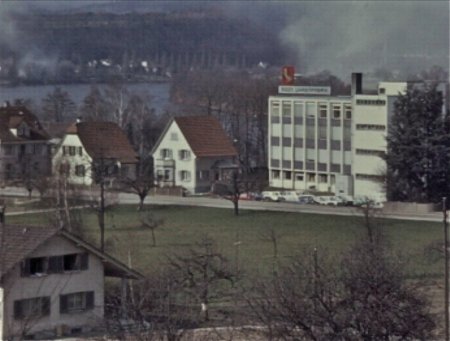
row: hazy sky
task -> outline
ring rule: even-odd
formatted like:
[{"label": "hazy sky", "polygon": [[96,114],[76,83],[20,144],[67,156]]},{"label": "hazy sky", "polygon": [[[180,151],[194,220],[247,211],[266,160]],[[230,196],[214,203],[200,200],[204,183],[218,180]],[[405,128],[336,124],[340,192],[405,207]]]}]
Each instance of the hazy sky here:
[{"label": "hazy sky", "polygon": [[175,10],[213,6],[222,10],[231,17],[245,17],[261,25],[268,26],[276,31],[281,42],[293,51],[287,62],[295,64],[304,72],[313,72],[325,69],[341,75],[354,71],[362,71],[385,67],[391,68],[422,65],[426,67],[435,64],[448,68],[449,60],[449,1],[308,1],[144,1],[44,1],[0,1],[0,20],[3,38],[14,34],[14,27],[6,27],[8,21],[4,20],[11,10],[29,11],[33,9],[58,11],[63,10],[93,10],[122,12],[126,11]]}]

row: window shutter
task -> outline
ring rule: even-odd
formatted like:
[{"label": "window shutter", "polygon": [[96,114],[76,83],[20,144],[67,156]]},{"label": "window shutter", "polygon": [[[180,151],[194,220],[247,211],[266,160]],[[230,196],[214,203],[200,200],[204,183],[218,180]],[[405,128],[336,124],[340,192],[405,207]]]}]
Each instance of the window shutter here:
[{"label": "window shutter", "polygon": [[41,302],[42,306],[42,316],[46,316],[50,315],[50,303],[51,305],[50,297],[43,297]]},{"label": "window shutter", "polygon": [[88,253],[84,253],[80,255],[80,269],[82,270],[86,270],[88,269],[89,257]]},{"label": "window shutter", "polygon": [[61,256],[51,256],[50,258],[49,256],[48,271],[50,273],[62,273],[63,271],[63,257]]},{"label": "window shutter", "polygon": [[67,299],[67,295],[60,295],[60,312],[61,314],[66,313],[68,312]]},{"label": "window shutter", "polygon": [[94,291],[84,293],[86,294],[86,309],[93,309],[94,307]]},{"label": "window shutter", "polygon": [[21,275],[22,277],[29,276],[30,274],[30,261],[29,259],[25,259],[21,264]]},{"label": "window shutter", "polygon": [[20,300],[16,300],[18,301],[14,301],[14,319],[19,320],[23,318],[22,303],[24,301]]}]

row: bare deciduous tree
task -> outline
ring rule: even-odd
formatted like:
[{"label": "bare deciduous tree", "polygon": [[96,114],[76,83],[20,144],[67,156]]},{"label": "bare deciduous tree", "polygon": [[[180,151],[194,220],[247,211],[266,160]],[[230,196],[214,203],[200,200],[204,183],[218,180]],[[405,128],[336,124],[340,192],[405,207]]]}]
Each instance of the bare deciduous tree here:
[{"label": "bare deciduous tree", "polygon": [[162,272],[133,286],[133,290],[122,289],[122,294],[118,289],[111,292],[106,298],[105,321],[107,333],[116,340],[126,340],[149,341],[158,340],[177,341],[182,339],[186,340],[187,331],[198,326],[199,313],[198,309],[194,309],[189,297],[184,294],[184,290],[169,272]]},{"label": "bare deciduous tree", "polygon": [[164,224],[164,223],[163,219],[159,219],[154,216],[150,211],[147,211],[142,213],[140,217],[141,226],[151,231],[152,239],[152,246],[156,248],[156,239],[155,230],[157,229]]},{"label": "bare deciduous tree", "polygon": [[62,90],[60,87],[55,87],[53,91],[46,96],[42,101],[42,111],[44,114],[46,119],[50,121],[59,123],[71,118],[74,116],[77,109],[75,104],[70,97],[67,91]]},{"label": "bare deciduous tree", "polygon": [[185,289],[186,293],[197,301],[199,307],[203,313],[204,321],[208,321],[210,317],[209,310],[209,305],[210,301],[219,297],[223,299],[224,295],[223,289],[226,288],[226,283],[233,286],[238,277],[230,269],[228,259],[218,251],[215,241],[206,236],[192,247],[184,254],[176,254],[169,257],[169,265],[175,276],[175,281]]},{"label": "bare deciduous tree", "polygon": [[344,257],[339,271],[323,259],[316,261],[311,257],[294,262],[291,266],[284,268],[273,281],[260,284],[257,290],[257,297],[249,300],[258,320],[266,326],[270,338],[313,340],[328,340],[332,339],[345,340],[388,340],[393,339],[404,340],[429,339],[434,326],[433,318],[428,311],[428,303],[418,291],[407,283],[402,270],[404,265],[381,243],[374,243],[364,240],[353,247]]}]

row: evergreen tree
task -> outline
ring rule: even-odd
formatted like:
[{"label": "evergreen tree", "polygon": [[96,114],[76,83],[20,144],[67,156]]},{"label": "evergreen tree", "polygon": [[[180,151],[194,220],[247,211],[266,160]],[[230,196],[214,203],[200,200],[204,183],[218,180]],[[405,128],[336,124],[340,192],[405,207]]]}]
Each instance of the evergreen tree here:
[{"label": "evergreen tree", "polygon": [[400,95],[394,105],[394,114],[390,123],[388,137],[388,149],[386,157],[387,169],[387,190],[389,199],[394,200],[424,202],[437,202],[448,193],[449,186],[450,156],[450,147],[448,115],[442,113],[442,94],[437,89],[435,84],[425,84],[423,88],[413,86],[408,88],[406,94]]}]

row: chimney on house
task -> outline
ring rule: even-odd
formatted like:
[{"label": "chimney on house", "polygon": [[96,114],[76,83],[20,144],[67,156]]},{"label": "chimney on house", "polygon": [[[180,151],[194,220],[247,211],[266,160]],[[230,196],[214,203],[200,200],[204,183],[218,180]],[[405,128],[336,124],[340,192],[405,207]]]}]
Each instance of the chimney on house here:
[{"label": "chimney on house", "polygon": [[353,96],[358,94],[362,94],[362,73],[352,73],[351,78],[351,95]]}]

